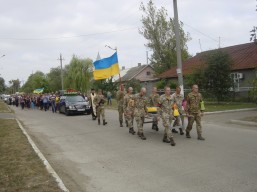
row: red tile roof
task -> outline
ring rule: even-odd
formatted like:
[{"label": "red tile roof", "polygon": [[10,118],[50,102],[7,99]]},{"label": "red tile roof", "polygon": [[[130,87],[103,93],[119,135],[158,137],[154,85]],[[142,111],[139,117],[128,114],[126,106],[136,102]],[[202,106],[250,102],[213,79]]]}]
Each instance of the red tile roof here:
[{"label": "red tile roof", "polygon": [[[257,68],[257,44],[255,43],[245,43],[247,44],[242,44],[228,47],[220,48],[220,50],[225,52],[229,54],[231,58],[233,63],[232,68],[232,70],[236,70],[249,69]],[[192,74],[196,68],[197,69],[207,66],[206,65],[202,58],[205,54],[214,50],[212,50],[208,51],[202,52],[193,57],[188,59],[189,60],[184,61],[182,66],[183,74],[184,75]],[[178,67],[174,67],[169,70],[159,75],[160,78],[164,78],[177,77],[176,68]]]}]

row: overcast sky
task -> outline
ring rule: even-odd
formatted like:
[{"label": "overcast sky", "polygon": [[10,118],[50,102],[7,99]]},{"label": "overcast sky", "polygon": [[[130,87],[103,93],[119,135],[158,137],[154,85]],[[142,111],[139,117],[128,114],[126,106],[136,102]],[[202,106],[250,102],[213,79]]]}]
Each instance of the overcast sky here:
[{"label": "overcast sky", "polygon": [[[50,71],[50,68],[61,65],[57,59],[61,52],[65,60],[62,64],[68,64],[73,54],[83,58],[88,57],[94,60],[99,50],[101,58],[110,56],[113,51],[104,47],[107,44],[114,47],[118,47],[118,54],[120,66],[124,66],[127,68],[135,66],[139,63],[146,63],[146,53],[145,40],[138,32],[138,28],[142,26],[140,21],[142,13],[139,9],[140,1],[136,0],[59,0],[0,0],[0,56],[5,54],[5,57],[0,58],[0,74],[7,82],[12,79],[19,79],[24,82],[32,72],[39,70],[46,73]],[[188,44],[189,53],[193,55],[198,52],[217,48],[220,40],[220,46],[224,47],[239,44],[248,43],[250,34],[249,32],[257,23],[256,0],[217,0],[213,1],[199,0],[178,0],[179,19],[185,23],[184,30],[190,33],[192,39]],[[173,17],[173,0],[153,0],[157,7],[163,6],[168,10],[169,16]],[[147,4],[147,0],[141,0]],[[199,38],[201,43],[200,49]]]}]

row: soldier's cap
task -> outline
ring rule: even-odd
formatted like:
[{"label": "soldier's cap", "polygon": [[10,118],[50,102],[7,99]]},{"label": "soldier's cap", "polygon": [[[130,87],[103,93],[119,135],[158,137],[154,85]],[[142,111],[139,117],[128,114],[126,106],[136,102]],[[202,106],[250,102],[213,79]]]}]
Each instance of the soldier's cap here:
[{"label": "soldier's cap", "polygon": [[94,91],[96,89],[92,88],[91,87],[91,91]]}]

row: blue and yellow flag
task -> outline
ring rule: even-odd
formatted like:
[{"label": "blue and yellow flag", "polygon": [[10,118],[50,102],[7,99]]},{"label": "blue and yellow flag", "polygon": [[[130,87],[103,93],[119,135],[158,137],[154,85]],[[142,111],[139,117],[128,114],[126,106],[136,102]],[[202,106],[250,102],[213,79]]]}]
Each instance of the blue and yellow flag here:
[{"label": "blue and yellow flag", "polygon": [[94,62],[94,65],[95,69],[93,73],[94,78],[95,80],[106,79],[112,76],[120,73],[119,68],[117,53],[116,51],[113,55],[107,58],[101,59]]},{"label": "blue and yellow flag", "polygon": [[44,89],[45,88],[37,88],[39,89],[35,89],[33,92],[33,93],[38,94],[42,93]]}]

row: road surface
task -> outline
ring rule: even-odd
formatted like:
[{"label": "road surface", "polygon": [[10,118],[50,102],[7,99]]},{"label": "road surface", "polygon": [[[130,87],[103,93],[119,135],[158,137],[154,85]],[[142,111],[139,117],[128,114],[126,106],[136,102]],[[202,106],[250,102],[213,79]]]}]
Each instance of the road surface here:
[{"label": "road surface", "polygon": [[76,192],[181,192],[257,192],[257,128],[238,125],[228,123],[230,119],[238,119],[248,116],[256,115],[257,111],[224,114],[206,115],[203,119],[203,135],[207,141],[197,141],[195,126],[192,133],[192,139],[186,139],[185,136],[175,135],[176,146],[172,147],[162,142],[163,126],[159,132],[152,131],[149,123],[145,125],[145,131],[146,141],[139,140],[138,136],[129,134],[128,129],[119,127],[117,110],[106,110],[107,126],[99,126],[96,121],[91,120],[91,116],[67,116],[60,114],[54,114],[50,111],[28,110],[23,111],[19,108],[12,107],[15,111],[17,118],[23,122],[26,129],[45,156],[70,190]]}]

